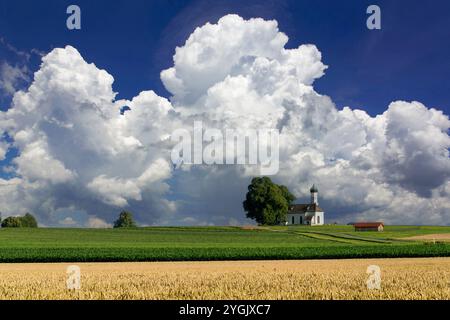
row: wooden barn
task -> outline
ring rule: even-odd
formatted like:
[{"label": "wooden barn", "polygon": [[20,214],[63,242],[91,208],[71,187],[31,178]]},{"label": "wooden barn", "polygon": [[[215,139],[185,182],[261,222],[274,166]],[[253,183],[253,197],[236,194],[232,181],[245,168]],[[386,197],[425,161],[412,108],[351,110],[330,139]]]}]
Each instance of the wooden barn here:
[{"label": "wooden barn", "polygon": [[384,229],[384,223],[382,222],[360,222],[358,223],[354,223],[355,232],[356,231],[375,231],[382,232]]}]

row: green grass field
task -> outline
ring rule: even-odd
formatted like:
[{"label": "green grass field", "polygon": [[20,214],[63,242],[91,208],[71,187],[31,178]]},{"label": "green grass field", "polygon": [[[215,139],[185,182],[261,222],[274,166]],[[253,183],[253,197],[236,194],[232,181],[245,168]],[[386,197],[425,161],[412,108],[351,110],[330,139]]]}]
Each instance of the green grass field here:
[{"label": "green grass field", "polygon": [[48,228],[32,229],[0,229],[0,262],[58,262],[145,261],[216,260],[283,259],[371,258],[392,257],[419,257],[450,256],[450,243],[425,243],[421,241],[402,240],[402,238],[420,235],[450,233],[450,227],[387,226],[384,232],[354,232],[352,226],[334,226],[312,227],[294,226],[296,227],[271,227],[246,230],[238,227],[159,227],[128,229],[52,229]]}]

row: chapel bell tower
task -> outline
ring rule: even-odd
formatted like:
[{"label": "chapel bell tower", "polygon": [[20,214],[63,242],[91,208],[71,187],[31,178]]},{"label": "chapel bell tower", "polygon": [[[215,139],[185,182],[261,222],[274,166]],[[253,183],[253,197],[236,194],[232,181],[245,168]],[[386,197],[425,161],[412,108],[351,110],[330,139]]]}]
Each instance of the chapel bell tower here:
[{"label": "chapel bell tower", "polygon": [[311,204],[315,204],[318,205],[318,190],[314,183],[310,190],[311,194]]}]

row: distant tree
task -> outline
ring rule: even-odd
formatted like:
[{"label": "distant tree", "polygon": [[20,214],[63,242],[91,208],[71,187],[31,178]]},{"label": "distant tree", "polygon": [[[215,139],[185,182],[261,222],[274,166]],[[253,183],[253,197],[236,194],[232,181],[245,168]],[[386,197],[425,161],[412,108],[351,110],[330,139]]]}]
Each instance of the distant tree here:
[{"label": "distant tree", "polygon": [[258,177],[253,179],[248,188],[248,192],[246,195],[246,199],[243,203],[244,210],[247,212],[247,218],[254,219],[258,224],[265,225],[275,225],[285,222],[290,203],[296,198],[290,193],[287,187],[278,185],[272,182],[270,178],[266,177]]},{"label": "distant tree", "polygon": [[135,223],[131,212],[126,211],[122,211],[119,216],[119,217],[114,223],[114,228],[127,228],[136,227],[136,223]]},{"label": "distant tree", "polygon": [[21,217],[20,216],[16,217],[11,216],[6,218],[2,221],[1,222],[1,226],[4,228],[37,228],[38,226],[37,222],[35,218],[35,217],[28,213]]},{"label": "distant tree", "polygon": [[37,228],[38,226],[38,224],[34,216],[29,213],[26,213],[25,216],[21,217],[20,218],[22,227],[31,228]]},{"label": "distant tree", "polygon": [[8,217],[4,219],[1,224],[2,228],[18,228],[22,226],[20,217]]}]

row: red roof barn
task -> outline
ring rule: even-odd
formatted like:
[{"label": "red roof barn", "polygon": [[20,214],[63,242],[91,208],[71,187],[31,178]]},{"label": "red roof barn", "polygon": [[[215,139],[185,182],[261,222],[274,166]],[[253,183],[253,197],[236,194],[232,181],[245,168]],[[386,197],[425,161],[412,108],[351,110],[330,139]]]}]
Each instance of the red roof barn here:
[{"label": "red roof barn", "polygon": [[355,230],[356,231],[375,231],[382,232],[384,229],[384,223],[382,222],[360,222],[354,224]]}]

